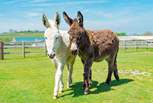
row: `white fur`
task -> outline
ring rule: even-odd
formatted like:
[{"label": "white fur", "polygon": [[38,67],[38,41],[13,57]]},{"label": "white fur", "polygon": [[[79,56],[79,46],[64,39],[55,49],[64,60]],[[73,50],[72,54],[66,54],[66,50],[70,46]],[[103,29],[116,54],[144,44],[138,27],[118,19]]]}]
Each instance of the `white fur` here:
[{"label": "white fur", "polygon": [[72,41],[70,49],[72,51],[77,50],[77,46],[75,42],[74,44]]},{"label": "white fur", "polygon": [[[59,30],[57,26],[53,20],[48,20],[50,25],[50,27],[45,31],[44,35],[46,38],[45,43],[46,41],[47,50],[49,55],[50,54],[55,53],[55,57],[52,60],[55,65],[56,69],[55,77],[54,94],[55,97],[57,97],[58,93],[58,89],[61,93],[63,89],[63,87],[64,87],[62,78],[63,74],[64,65],[66,64],[68,69],[68,77],[67,86],[69,87],[72,83],[72,76],[73,66],[75,59],[76,56],[72,55],[72,54],[69,47],[70,43],[69,38],[69,34],[65,31]],[[58,38],[57,40],[55,39]]]}]

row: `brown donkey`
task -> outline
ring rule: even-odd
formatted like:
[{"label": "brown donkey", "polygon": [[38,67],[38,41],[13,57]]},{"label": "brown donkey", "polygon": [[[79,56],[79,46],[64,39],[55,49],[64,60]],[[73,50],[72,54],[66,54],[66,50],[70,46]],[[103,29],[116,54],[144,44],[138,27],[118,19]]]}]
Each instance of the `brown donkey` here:
[{"label": "brown donkey", "polygon": [[101,61],[104,59],[107,61],[108,65],[108,75],[106,81],[107,84],[109,84],[111,80],[112,73],[114,73],[116,80],[119,80],[118,72],[117,67],[117,62],[116,60],[119,47],[119,41],[116,35],[110,30],[91,31],[85,29],[83,25],[83,16],[79,10],[76,17],[78,18],[72,19],[65,13],[67,12],[63,12],[63,15],[65,20],[68,24],[70,27],[69,31],[68,32],[70,36],[70,48],[72,52],[72,53],[77,52],[78,52],[78,54],[81,58],[82,61],[84,65],[84,86],[83,84],[84,90],[84,94],[88,94],[89,92],[89,83],[90,69],[94,61],[97,62]]}]

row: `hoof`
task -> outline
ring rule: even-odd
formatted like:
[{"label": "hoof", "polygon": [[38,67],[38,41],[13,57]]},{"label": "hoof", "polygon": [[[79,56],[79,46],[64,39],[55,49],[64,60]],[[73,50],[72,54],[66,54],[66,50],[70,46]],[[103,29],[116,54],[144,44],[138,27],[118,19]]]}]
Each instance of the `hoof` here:
[{"label": "hoof", "polygon": [[68,89],[72,87],[72,84],[71,84],[67,86]]},{"label": "hoof", "polygon": [[89,93],[89,91],[84,91],[84,95],[88,95]]},{"label": "hoof", "polygon": [[84,95],[90,94],[89,93],[89,88],[88,88],[84,90]]},{"label": "hoof", "polygon": [[110,85],[110,81],[108,81],[104,82],[108,85]]},{"label": "hoof", "polygon": [[53,99],[57,99],[58,97],[57,96],[53,96]]},{"label": "hoof", "polygon": [[63,93],[63,90],[58,92],[61,94]]},{"label": "hoof", "polygon": [[121,80],[118,78],[120,77],[116,78],[117,81]]},{"label": "hoof", "polygon": [[92,83],[92,81],[89,81],[89,87],[91,87]]}]

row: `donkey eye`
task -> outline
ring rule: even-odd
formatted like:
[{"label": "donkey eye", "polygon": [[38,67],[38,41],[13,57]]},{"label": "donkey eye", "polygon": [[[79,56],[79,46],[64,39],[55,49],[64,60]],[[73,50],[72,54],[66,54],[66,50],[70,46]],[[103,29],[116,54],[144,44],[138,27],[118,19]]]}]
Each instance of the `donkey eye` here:
[{"label": "donkey eye", "polygon": [[56,41],[58,38],[59,37],[55,37]]},{"label": "donkey eye", "polygon": [[44,37],[44,40],[48,39],[46,38],[48,37]]}]

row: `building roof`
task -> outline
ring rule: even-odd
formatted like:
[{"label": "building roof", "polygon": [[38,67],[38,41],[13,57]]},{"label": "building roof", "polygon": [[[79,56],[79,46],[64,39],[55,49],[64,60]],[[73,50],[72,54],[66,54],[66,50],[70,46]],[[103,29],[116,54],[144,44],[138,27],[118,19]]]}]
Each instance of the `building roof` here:
[{"label": "building roof", "polygon": [[119,40],[124,40],[122,41],[127,40],[153,40],[153,36],[118,36],[119,38]]}]

